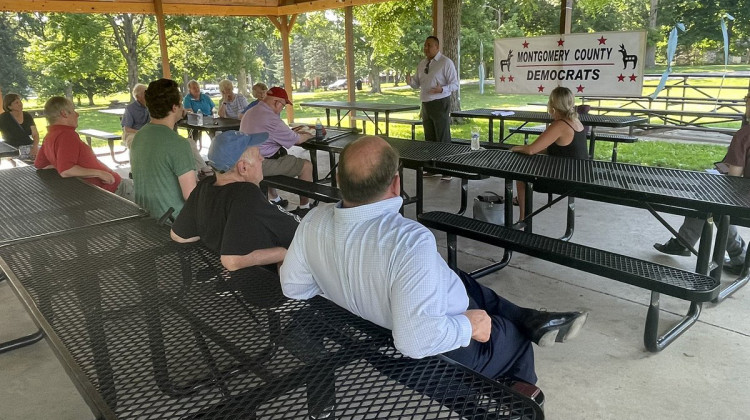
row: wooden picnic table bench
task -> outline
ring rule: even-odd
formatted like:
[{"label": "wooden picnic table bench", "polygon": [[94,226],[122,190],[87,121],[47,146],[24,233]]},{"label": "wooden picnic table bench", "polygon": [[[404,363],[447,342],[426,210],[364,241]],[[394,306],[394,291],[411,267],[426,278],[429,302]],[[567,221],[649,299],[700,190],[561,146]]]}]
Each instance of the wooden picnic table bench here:
[{"label": "wooden picnic table bench", "polygon": [[[83,129],[78,132],[84,135],[89,146],[92,147],[92,138],[96,138],[106,140],[108,144],[110,151],[110,155],[114,162],[121,164],[127,163],[130,161],[119,161],[115,156],[114,141],[121,140],[122,136],[117,134],[107,132],[95,129]],[[117,153],[123,153],[128,149],[125,149]]]},{"label": "wooden picnic table bench", "polygon": [[[457,235],[539,258],[559,264],[650,290],[652,294],[647,314],[644,336],[644,344],[649,351],[658,352],[666,347],[696,322],[701,311],[702,304],[718,297],[720,282],[708,276],[674,268],[663,265],[594,248],[490,223],[451,213],[436,211],[418,215],[418,220],[427,227],[447,232],[448,266],[457,271]],[[690,308],[686,316],[665,334],[659,336],[659,294],[664,294],[690,301]]]}]

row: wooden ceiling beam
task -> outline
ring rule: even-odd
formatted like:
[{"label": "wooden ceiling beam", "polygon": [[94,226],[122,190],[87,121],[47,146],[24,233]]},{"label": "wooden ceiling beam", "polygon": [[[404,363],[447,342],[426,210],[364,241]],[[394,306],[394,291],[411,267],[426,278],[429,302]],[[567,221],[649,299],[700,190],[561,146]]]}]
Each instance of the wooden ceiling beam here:
[{"label": "wooden ceiling beam", "polygon": [[337,9],[352,6],[385,2],[391,0],[308,0],[306,1],[298,1],[294,4],[279,5],[277,15],[296,14],[333,9]]},{"label": "wooden ceiling beam", "polygon": [[[262,0],[188,0],[181,2],[173,2],[169,0],[163,2],[163,10],[166,15],[238,16],[274,16],[293,15],[310,12],[383,2],[389,0],[312,0],[292,2],[288,1]],[[66,0],[0,0],[0,11],[23,12],[96,13],[117,13],[156,14],[153,0],[134,1]]]}]

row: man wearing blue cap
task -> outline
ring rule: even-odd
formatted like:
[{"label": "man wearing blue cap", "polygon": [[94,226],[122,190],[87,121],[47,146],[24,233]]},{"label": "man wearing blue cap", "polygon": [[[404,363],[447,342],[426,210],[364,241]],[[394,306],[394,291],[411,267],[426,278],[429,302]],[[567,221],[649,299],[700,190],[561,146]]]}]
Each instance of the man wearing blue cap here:
[{"label": "man wearing blue cap", "polygon": [[215,170],[215,175],[203,179],[192,192],[172,227],[171,236],[173,240],[183,243],[201,240],[207,247],[221,254],[221,261],[225,268],[232,271],[247,267],[261,265],[275,271],[283,260],[300,220],[276,205],[269,203],[259,186],[263,178],[262,167],[263,159],[258,148],[268,137],[267,132],[248,135],[233,130],[224,132],[213,140],[208,153],[209,163]]}]

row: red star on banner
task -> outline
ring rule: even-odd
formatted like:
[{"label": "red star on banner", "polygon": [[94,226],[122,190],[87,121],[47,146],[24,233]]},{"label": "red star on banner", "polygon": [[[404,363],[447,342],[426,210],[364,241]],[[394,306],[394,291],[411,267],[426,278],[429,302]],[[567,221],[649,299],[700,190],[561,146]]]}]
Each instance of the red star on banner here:
[{"label": "red star on banner", "polygon": [[625,81],[624,80],[625,76],[621,74],[618,77],[617,75],[618,81],[619,82]]},{"label": "red star on banner", "polygon": [[605,44],[606,46],[606,41],[607,39],[602,36],[597,40],[599,41],[599,45]]},{"label": "red star on banner", "polygon": [[635,82],[637,78],[638,77],[633,74],[632,73],[630,77],[629,75],[629,78],[631,82]]},{"label": "red star on banner", "polygon": [[538,92],[542,92],[544,91],[544,87],[545,86],[541,85],[539,86],[538,87]]},{"label": "red star on banner", "polygon": [[501,76],[500,79],[501,82],[505,82],[505,76]]},{"label": "red star on banner", "polygon": [[522,44],[524,49],[527,49],[529,45],[528,41],[525,40]]},{"label": "red star on banner", "polygon": [[557,41],[558,45],[559,46],[563,46],[565,41],[561,39],[560,39]]},{"label": "red star on banner", "polygon": [[583,86],[579,84],[580,85],[576,88],[577,90],[577,92],[582,92],[584,91],[584,87]]},{"label": "red star on banner", "polygon": [[514,80],[514,78],[512,75],[508,77],[508,81],[511,82],[515,81]]}]

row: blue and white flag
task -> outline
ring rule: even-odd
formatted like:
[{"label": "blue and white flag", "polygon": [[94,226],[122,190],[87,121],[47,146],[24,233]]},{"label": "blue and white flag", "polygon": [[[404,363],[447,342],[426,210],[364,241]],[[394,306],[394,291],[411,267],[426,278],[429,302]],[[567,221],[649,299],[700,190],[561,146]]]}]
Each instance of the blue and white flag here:
[{"label": "blue and white flag", "polygon": [[654,92],[652,93],[651,98],[656,98],[660,92],[664,88],[669,75],[672,71],[672,63],[676,50],[678,38],[678,29],[684,32],[686,27],[681,23],[677,23],[670,33],[667,46],[667,68],[662,75],[659,83]]}]

